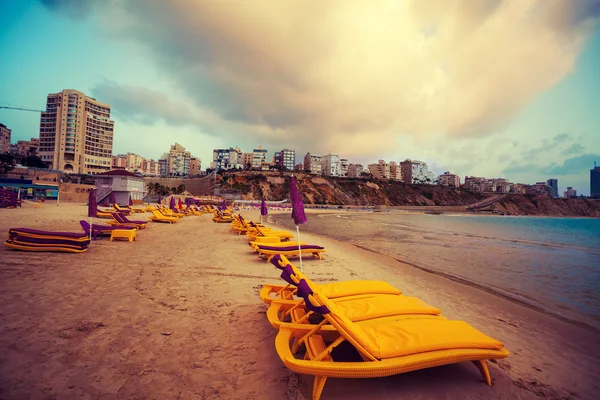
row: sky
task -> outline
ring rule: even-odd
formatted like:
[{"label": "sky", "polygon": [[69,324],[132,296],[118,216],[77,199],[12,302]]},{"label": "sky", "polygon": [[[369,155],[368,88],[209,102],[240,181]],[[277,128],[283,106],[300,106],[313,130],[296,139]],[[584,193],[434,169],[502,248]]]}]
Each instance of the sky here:
[{"label": "sky", "polygon": [[[209,166],[214,148],[240,147],[246,153],[260,145],[269,150],[269,157],[283,148],[295,149],[298,163],[305,154],[336,154],[354,164],[415,159],[427,162],[435,174],[447,171],[463,176],[501,177],[528,184],[556,177],[561,192],[571,185],[581,194],[589,194],[589,171],[600,157],[600,0],[457,0],[435,1],[403,0],[258,1],[66,0],[1,0],[0,5],[0,105],[44,110],[47,94],[74,88],[111,106],[111,118],[115,120],[114,154],[131,152],[156,160],[176,141],[202,159],[203,169]],[[13,141],[39,137],[38,113],[0,109],[0,122],[12,129]]]}]

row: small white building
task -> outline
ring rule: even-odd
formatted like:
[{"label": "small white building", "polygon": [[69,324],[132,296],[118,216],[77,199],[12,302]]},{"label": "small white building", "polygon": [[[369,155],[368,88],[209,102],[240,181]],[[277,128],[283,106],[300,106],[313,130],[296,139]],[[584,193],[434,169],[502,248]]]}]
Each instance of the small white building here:
[{"label": "small white building", "polygon": [[128,171],[124,170],[114,170],[94,175],[97,190],[96,197],[98,204],[102,203],[109,200],[112,192],[117,204],[128,204],[130,195],[134,203],[141,203],[147,193],[143,178]]}]

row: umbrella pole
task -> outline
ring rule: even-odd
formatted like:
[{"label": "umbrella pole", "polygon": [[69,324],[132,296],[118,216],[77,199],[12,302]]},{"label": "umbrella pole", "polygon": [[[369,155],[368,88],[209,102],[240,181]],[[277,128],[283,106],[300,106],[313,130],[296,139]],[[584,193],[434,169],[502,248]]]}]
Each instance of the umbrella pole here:
[{"label": "umbrella pole", "polygon": [[297,225],[296,224],[297,235],[298,247],[299,251],[299,255],[300,267],[302,273],[303,271],[302,256],[301,251],[301,247],[299,230],[299,226]]}]

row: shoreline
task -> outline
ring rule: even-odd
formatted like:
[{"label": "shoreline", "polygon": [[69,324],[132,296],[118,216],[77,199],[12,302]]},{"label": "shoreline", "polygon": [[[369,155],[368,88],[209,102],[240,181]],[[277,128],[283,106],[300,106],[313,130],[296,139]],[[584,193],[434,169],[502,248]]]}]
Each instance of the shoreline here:
[{"label": "shoreline", "polygon": [[[423,265],[416,261],[405,259],[395,254],[389,253],[363,244],[353,243],[352,245],[363,250],[378,254],[392,258],[397,261],[411,266],[425,272],[448,279],[453,281],[482,291],[496,296],[565,322],[587,329],[593,332],[600,333],[600,327],[593,324],[599,322],[598,317],[588,314],[584,314],[577,310],[571,310],[567,315],[563,315],[558,311],[554,312],[551,310],[535,304],[532,298],[523,293],[515,293],[481,282],[476,281],[464,276]],[[509,239],[479,235],[465,234],[468,237],[475,237],[479,239],[489,239],[503,242],[546,247],[558,249],[569,248],[576,248],[573,246],[560,243],[549,243],[515,239]],[[330,210],[326,212],[311,210],[307,212],[317,217],[321,214],[328,217],[341,213],[338,211]],[[289,222],[285,220],[274,221],[274,223],[287,229],[293,230],[293,225]],[[345,241],[336,237],[321,233],[321,235],[337,241]],[[526,216],[526,218],[556,218],[554,217],[544,217]],[[272,212],[273,215],[287,214],[285,212]],[[577,320],[582,317],[587,318],[589,322]],[[346,215],[364,215],[364,213],[351,213]],[[415,213],[404,212],[399,215],[410,215]],[[582,248],[587,251],[593,251],[588,248]],[[416,213],[421,215],[424,213]]]},{"label": "shoreline", "polygon": [[[266,306],[258,299],[258,290],[266,283],[280,284],[279,271],[251,252],[245,237],[234,234],[227,224],[216,224],[206,215],[187,217],[173,225],[152,223],[133,243],[94,241],[86,254],[26,253],[0,249],[0,300],[4,304],[0,314],[0,389],[7,398],[105,398],[116,399],[143,398],[220,399],[271,398],[310,399],[312,377],[293,374],[283,366],[274,348],[275,331],[265,319]],[[520,399],[553,398],[593,398],[600,388],[595,376],[600,361],[600,344],[595,333],[471,287],[419,269],[388,256],[373,252],[321,235],[301,231],[303,241],[321,243],[327,250],[323,260],[304,258],[305,273],[319,283],[357,279],[381,279],[441,309],[446,318],[463,320],[502,342],[511,353],[507,359],[489,364],[494,384],[491,388],[481,382],[478,370],[468,363],[456,364],[377,379],[329,379],[322,398],[356,400],[410,398]],[[78,219],[85,219],[85,205],[0,210],[0,231],[17,226],[58,230],[78,230]],[[245,218],[259,220],[257,211],[240,211]]]}]

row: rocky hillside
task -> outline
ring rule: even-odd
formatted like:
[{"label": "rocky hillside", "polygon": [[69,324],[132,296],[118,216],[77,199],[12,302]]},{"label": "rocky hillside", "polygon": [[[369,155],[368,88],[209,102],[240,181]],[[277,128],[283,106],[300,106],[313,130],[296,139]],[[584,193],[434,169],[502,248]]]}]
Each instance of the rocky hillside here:
[{"label": "rocky hillside", "polygon": [[495,212],[510,215],[532,215],[566,217],[600,217],[600,201],[587,199],[553,199],[546,196],[520,195],[511,195],[491,205],[489,208]]},{"label": "rocky hillside", "polygon": [[[391,181],[325,177],[302,173],[295,174],[305,204],[325,204],[359,206],[466,206],[482,201],[487,195],[471,193],[466,191],[447,187],[431,185],[408,185],[401,182]],[[478,212],[491,212],[509,215],[530,215],[600,217],[600,201],[584,199],[552,199],[545,196],[510,195]],[[290,173],[274,172],[225,172],[217,176],[217,182],[221,190],[238,192],[246,200],[259,200],[264,196],[267,200],[274,201],[286,200],[289,196],[289,185]]]},{"label": "rocky hillside", "polygon": [[[446,187],[427,185],[407,185],[401,182],[368,180],[344,178],[333,178],[317,176],[298,172],[295,176],[305,203],[310,204],[325,204],[367,206],[379,205],[394,206],[444,206],[467,205],[475,203],[483,199],[485,195],[475,194]],[[220,181],[220,189],[240,191],[243,199],[252,200],[260,200],[262,196],[269,200],[276,201],[288,199],[290,173],[266,172],[238,172],[236,173],[222,173]]]}]

